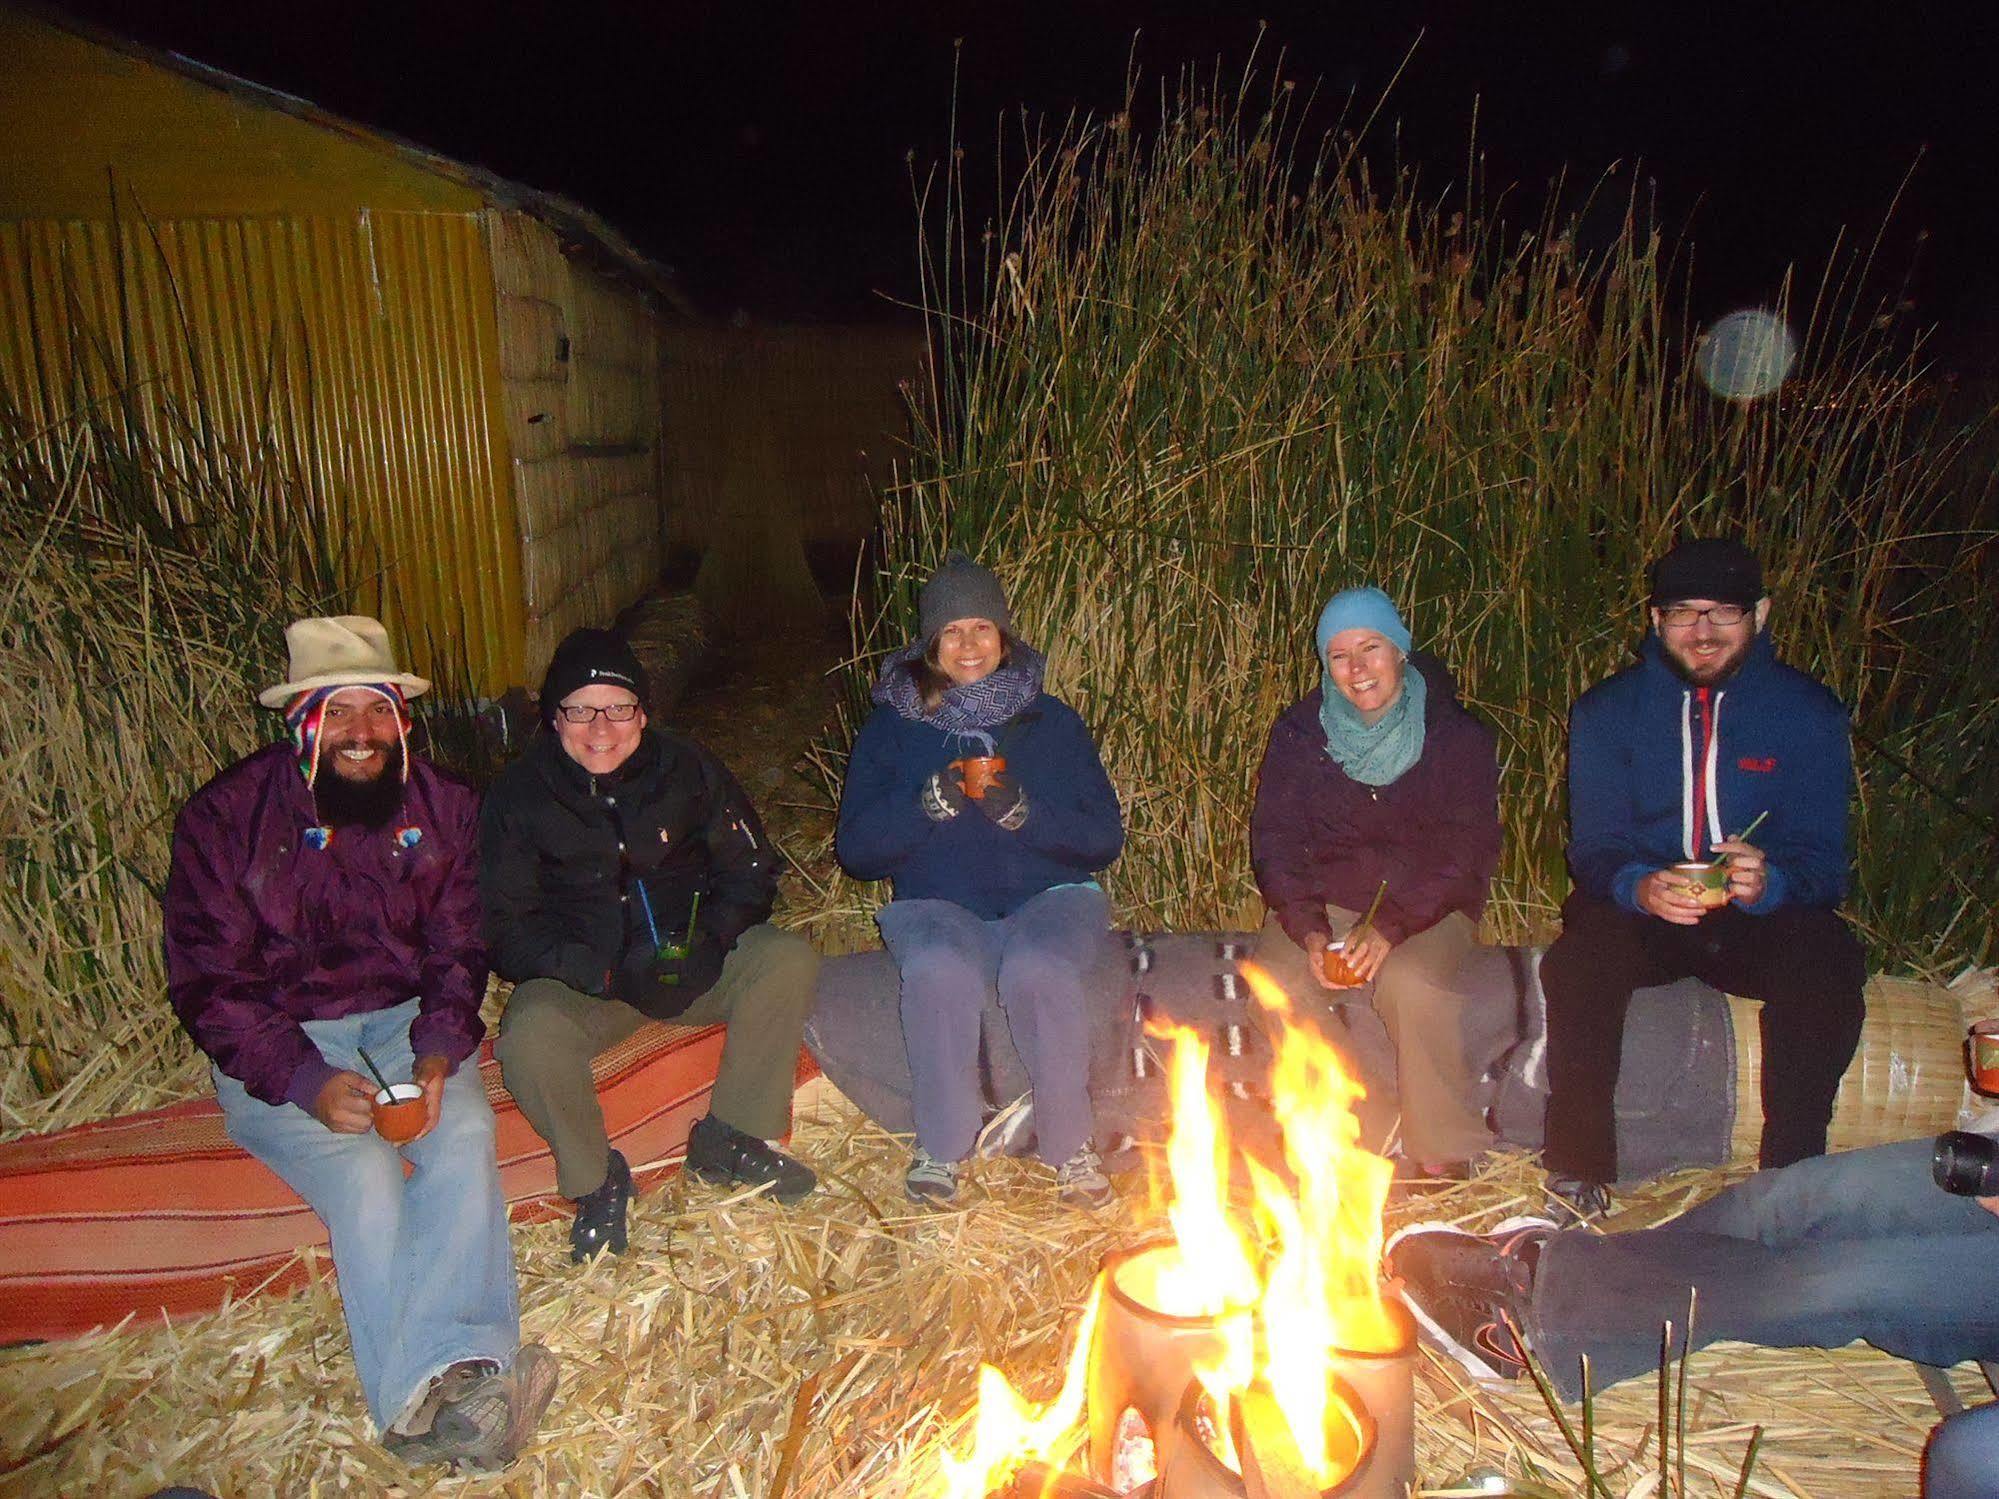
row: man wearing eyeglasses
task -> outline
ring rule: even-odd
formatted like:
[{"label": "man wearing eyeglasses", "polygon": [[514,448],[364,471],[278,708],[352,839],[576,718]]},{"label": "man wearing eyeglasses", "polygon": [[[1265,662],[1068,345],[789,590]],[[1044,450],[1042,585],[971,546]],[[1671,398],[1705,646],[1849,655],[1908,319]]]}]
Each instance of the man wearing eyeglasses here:
[{"label": "man wearing eyeglasses", "polygon": [[796,1063],[819,961],[808,941],[767,924],[776,893],[778,861],[754,809],[735,778],[706,749],[648,725],[646,673],[623,638],[610,631],[583,628],[558,645],[540,691],[544,729],[492,785],[481,816],[481,891],[492,966],[516,984],[503,1015],[497,1051],[506,1085],[554,1152],[559,1191],[573,1200],[572,1259],[626,1250],[630,1165],[610,1144],[591,1074],[591,1058],[629,1037],[649,1019],[728,1027],[709,1113],[692,1126],[685,1167],[706,1181],[767,1187],[780,1202],[794,1202],[814,1190],[815,1174],[772,1142],[787,1131]]},{"label": "man wearing eyeglasses", "polygon": [[[1691,975],[1732,994],[1762,1001],[1763,1167],[1780,1166],[1823,1153],[1834,1096],[1861,1034],[1865,964],[1860,945],[1837,911],[1850,877],[1846,819],[1853,778],[1846,709],[1823,685],[1776,660],[1765,631],[1772,611],[1757,558],[1734,539],[1682,541],[1654,563],[1647,635],[1637,663],[1583,694],[1570,712],[1570,895],[1563,908],[1563,931],[1540,965],[1548,1015],[1549,1096],[1544,1157],[1552,1191],[1586,1214],[1602,1212],[1618,1171],[1612,1106],[1631,992]],[[1708,889],[1698,866],[1720,864]]]}]

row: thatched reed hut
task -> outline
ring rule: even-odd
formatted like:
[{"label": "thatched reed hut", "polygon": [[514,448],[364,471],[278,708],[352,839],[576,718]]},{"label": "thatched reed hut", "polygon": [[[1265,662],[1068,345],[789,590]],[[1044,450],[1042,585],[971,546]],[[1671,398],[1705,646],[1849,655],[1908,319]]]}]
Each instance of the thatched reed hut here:
[{"label": "thatched reed hut", "polygon": [[80,401],[110,402],[121,388],[166,397],[124,404],[158,448],[190,447],[186,423],[201,427],[200,449],[251,459],[276,447],[321,502],[361,603],[385,612],[418,667],[488,693],[534,678],[564,631],[604,620],[640,596],[659,574],[661,507],[658,341],[662,324],[687,315],[668,273],[580,207],[328,114],[312,104],[27,6],[0,7],[0,382],[12,408],[53,425]]}]

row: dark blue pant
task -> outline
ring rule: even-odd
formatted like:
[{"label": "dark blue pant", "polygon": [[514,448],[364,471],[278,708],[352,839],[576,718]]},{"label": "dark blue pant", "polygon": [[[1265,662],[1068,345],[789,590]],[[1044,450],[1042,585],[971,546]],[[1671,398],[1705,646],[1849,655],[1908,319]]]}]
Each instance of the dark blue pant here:
[{"label": "dark blue pant", "polygon": [[1859,1042],[1864,1010],[1865,959],[1861,946],[1836,912],[1792,905],[1758,917],[1725,906],[1686,928],[1574,892],[1563,906],[1563,932],[1542,960],[1540,976],[1547,1003],[1548,1099],[1544,1155],[1548,1170],[1608,1184],[1618,1178],[1613,1111],[1626,1013],[1633,990],[1693,976],[1724,992],[1761,1001],[1763,1135],[1759,1164],[1780,1167],[1823,1153],[1836,1090]]},{"label": "dark blue pant", "polygon": [[1964,1411],[1941,1424],[1932,1437],[1926,1454],[1922,1490],[1923,1499],[1989,1499],[1999,1492],[1999,1404],[1988,1404]]},{"label": "dark blue pant", "polygon": [[1611,1235],[1575,1230],[1554,1234],[1541,1252],[1527,1323],[1528,1340],[1565,1398],[1580,1397],[1579,1356],[1589,1355],[1593,1382],[1600,1387],[1657,1368],[1661,1323],[1672,1321],[1676,1350],[1686,1321],[1690,1288],[1699,1288],[1693,1347],[1724,1339],[1780,1347],[1839,1347],[1861,1338],[1896,1356],[1944,1367],[1970,1358],[1999,1358],[1999,1220],[1971,1200],[1944,1193],[1930,1178],[1931,1140],[1922,1139],[1815,1158],[1752,1177],[1662,1227]]},{"label": "dark blue pant", "polygon": [[972,1151],[983,1112],[978,1069],[981,1012],[995,992],[1032,1087],[1038,1154],[1052,1164],[1061,1164],[1092,1137],[1093,1123],[1088,1087],[1090,1035],[1087,984],[1109,925],[1109,903],[1101,890],[1081,885],[1045,890],[1002,919],[985,922],[954,902],[926,899],[893,901],[876,915],[886,946],[899,967],[902,1026],[912,1080],[912,1109],[920,1148],[939,1160],[960,1161]]}]

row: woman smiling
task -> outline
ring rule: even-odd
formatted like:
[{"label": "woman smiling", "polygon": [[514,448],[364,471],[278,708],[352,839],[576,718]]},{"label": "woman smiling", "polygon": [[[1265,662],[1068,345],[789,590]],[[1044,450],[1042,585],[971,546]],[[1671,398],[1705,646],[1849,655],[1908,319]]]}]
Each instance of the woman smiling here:
[{"label": "woman smiling", "polygon": [[1329,1003],[1370,997],[1394,1045],[1404,1155],[1421,1176],[1460,1177],[1489,1142],[1463,1053],[1453,977],[1473,941],[1500,850],[1494,734],[1459,704],[1451,675],[1439,661],[1410,653],[1411,635],[1389,597],[1376,587],[1336,593],[1320,615],[1315,636],[1322,684],[1283,714],[1272,730],[1262,765],[1251,827],[1252,866],[1270,914],[1258,946],[1258,958],[1309,1013],[1313,994]]}]

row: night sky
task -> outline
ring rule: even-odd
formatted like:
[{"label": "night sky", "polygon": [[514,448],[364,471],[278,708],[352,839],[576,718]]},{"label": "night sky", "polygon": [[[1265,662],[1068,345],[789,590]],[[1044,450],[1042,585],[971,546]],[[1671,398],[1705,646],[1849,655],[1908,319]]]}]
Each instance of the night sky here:
[{"label": "night sky", "polygon": [[524,3],[389,0],[72,0],[70,11],[591,206],[671,267],[705,313],[819,321],[890,316],[912,289],[914,219],[908,159],[934,164],[948,148],[954,45],[961,38],[959,133],[973,161],[983,160],[1001,111],[1117,108],[1132,47],[1152,75],[1217,58],[1238,70],[1266,20],[1261,52],[1316,93],[1329,122],[1350,93],[1371,102],[1414,47],[1377,139],[1440,185],[1462,175],[1475,99],[1488,183],[1516,183],[1523,218],[1564,163],[1585,183],[1613,162],[1643,163],[1667,225],[1689,224],[1697,249],[1696,314],[1771,299],[1786,262],[1817,270],[1842,225],[1871,241],[1907,175],[1881,260],[1895,280],[1910,271],[1918,319],[1944,324],[1939,350],[1954,367],[1990,370],[1999,336],[1999,55],[1983,5],[1499,5],[1426,0],[1241,6],[1008,3],[757,4],[750,0],[528,0]]}]

